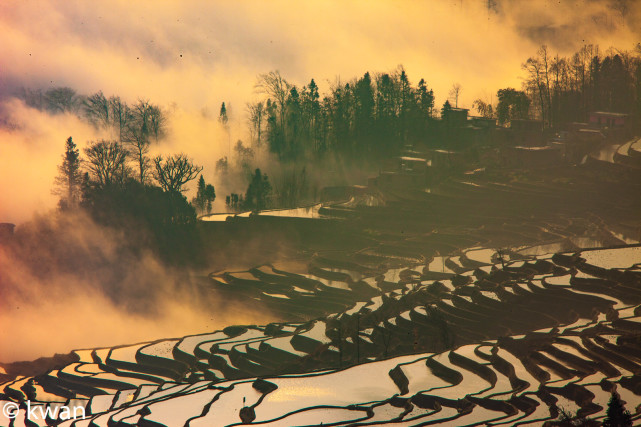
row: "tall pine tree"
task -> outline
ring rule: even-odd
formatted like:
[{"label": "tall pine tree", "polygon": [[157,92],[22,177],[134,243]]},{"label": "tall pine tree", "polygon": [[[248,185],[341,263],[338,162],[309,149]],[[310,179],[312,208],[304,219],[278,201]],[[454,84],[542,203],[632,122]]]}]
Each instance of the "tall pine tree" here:
[{"label": "tall pine tree", "polygon": [[59,174],[55,179],[53,193],[60,196],[59,205],[62,210],[74,208],[79,202],[81,192],[82,176],[80,168],[81,161],[78,149],[71,136],[66,140],[65,147],[65,151],[62,164],[58,166]]}]

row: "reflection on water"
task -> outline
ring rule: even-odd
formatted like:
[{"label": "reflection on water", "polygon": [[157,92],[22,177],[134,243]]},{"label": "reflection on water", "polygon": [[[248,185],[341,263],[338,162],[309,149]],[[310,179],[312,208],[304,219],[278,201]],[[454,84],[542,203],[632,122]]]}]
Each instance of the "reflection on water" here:
[{"label": "reflection on water", "polygon": [[323,206],[320,203],[315,205],[290,209],[271,210],[261,211],[258,215],[269,216],[295,217],[302,218],[320,218],[319,210]]},{"label": "reflection on water", "polygon": [[445,257],[440,256],[436,256],[429,265],[428,268],[429,271],[440,272],[445,272],[452,273],[452,272],[449,268],[445,266]]},{"label": "reflection on water", "polygon": [[[279,209],[260,211],[257,215],[264,216],[294,217],[299,218],[323,218],[325,217],[319,214],[319,210],[323,205],[319,203],[314,205],[289,209]],[[241,217],[249,217],[252,213],[249,211],[246,212],[238,213],[218,213],[206,215],[200,218],[204,221],[226,221],[228,218],[236,216]]]},{"label": "reflection on water", "polygon": [[203,221],[224,221],[229,217],[235,216],[233,215],[235,214],[223,213],[214,213],[216,214],[212,214],[206,215],[200,218]]},{"label": "reflection on water", "polygon": [[614,163],[614,156],[618,149],[619,149],[623,146],[620,144],[612,144],[614,145],[609,145],[601,148],[591,153],[590,156],[598,160]]},{"label": "reflection on water", "polygon": [[582,252],[581,257],[585,259],[589,264],[608,269],[617,268],[628,268],[641,260],[641,246],[627,248],[604,250]]},{"label": "reflection on water", "polygon": [[569,246],[567,241],[563,241],[565,242],[560,242],[548,244],[538,245],[524,248],[516,251],[518,254],[532,256],[551,254],[559,252],[564,252],[569,250],[568,247]]}]

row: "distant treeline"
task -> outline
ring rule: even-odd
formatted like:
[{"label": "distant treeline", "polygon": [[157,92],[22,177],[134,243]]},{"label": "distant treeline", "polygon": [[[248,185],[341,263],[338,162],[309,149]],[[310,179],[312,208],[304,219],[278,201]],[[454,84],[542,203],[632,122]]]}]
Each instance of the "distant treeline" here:
[{"label": "distant treeline", "polygon": [[114,130],[118,140],[121,143],[133,140],[153,138],[157,140],[161,139],[165,134],[167,123],[166,114],[159,106],[143,99],[139,99],[135,104],[129,105],[118,96],[112,96],[108,98],[100,91],[90,95],[77,94],[74,89],[67,87],[55,87],[45,91],[38,89],[34,90],[24,88],[18,93],[28,106],[55,114],[60,113],[73,113],[87,120],[98,128]]},{"label": "distant treeline", "polygon": [[387,155],[396,151],[400,143],[416,140],[427,134],[434,114],[434,94],[422,78],[415,87],[410,81],[404,69],[400,67],[396,72],[372,75],[368,72],[360,78],[345,83],[339,82],[335,83],[328,94],[322,97],[314,80],[302,87],[291,84],[276,71],[261,75],[257,87],[267,96],[267,100],[248,105],[250,128],[253,140],[258,144],[267,143],[270,151],[275,153],[282,161],[321,156],[329,152],[337,155],[363,157]]},{"label": "distant treeline", "polygon": [[529,57],[522,67],[527,74],[521,91],[510,88],[500,89],[497,93],[497,104],[493,105],[485,100],[477,98],[472,105],[481,116],[498,119],[499,124],[508,124],[512,118],[524,118],[540,119],[546,128],[558,129],[571,122],[585,122],[590,111],[606,111],[630,114],[637,117],[641,116],[641,45],[633,51],[620,51],[611,49],[604,55],[597,46],[585,45],[576,53],[568,57],[551,54],[546,46],[542,46],[535,56]]},{"label": "distant treeline", "polygon": [[[253,141],[258,144],[267,143],[270,150],[283,161],[322,156],[327,153],[355,158],[387,156],[398,151],[406,144],[424,143],[447,146],[447,132],[443,132],[443,126],[434,120],[440,113],[449,111],[463,89],[456,83],[441,109],[434,108],[434,93],[423,79],[413,86],[403,67],[391,73],[365,74],[360,78],[344,83],[336,82],[327,94],[321,95],[314,80],[302,87],[290,84],[277,70],[260,76],[257,86],[267,96],[267,100],[248,104],[250,128]],[[497,119],[500,125],[508,124],[512,119],[541,119],[547,128],[559,128],[570,122],[585,122],[590,111],[608,111],[632,114],[637,116],[641,115],[641,46],[632,51],[610,50],[604,55],[597,46],[587,45],[570,57],[551,56],[546,46],[542,46],[534,57],[528,58],[521,68],[527,73],[522,90],[507,87],[497,90],[496,104],[478,98],[472,106],[480,116]]]},{"label": "distant treeline", "polygon": [[532,105],[532,115],[542,119],[547,127],[555,128],[569,122],[585,121],[588,113],[592,111],[607,111],[632,114],[637,116],[641,115],[641,44],[633,51],[622,51],[611,49],[605,54],[600,51],[598,46],[586,45],[569,58],[550,54],[546,46],[542,46],[535,56],[531,57],[522,65],[527,74],[525,88]]},{"label": "distant treeline", "polygon": [[[226,203],[231,210],[253,210],[269,207],[288,207],[311,201],[327,179],[327,170],[338,166],[350,168],[355,164],[379,165],[381,159],[397,155],[405,145],[464,148],[468,141],[452,128],[466,123],[458,119],[454,125],[448,121],[449,112],[457,107],[462,87],[455,83],[441,108],[435,108],[435,95],[422,78],[414,86],[402,66],[392,72],[371,74],[367,72],[360,78],[334,83],[326,94],[321,94],[314,79],[302,87],[289,83],[277,70],[260,75],[256,87],[264,96],[263,100],[247,104],[251,145],[238,140],[229,159],[221,158],[216,165],[216,180],[252,183],[244,194],[226,194]],[[610,111],[630,114],[638,118],[641,114],[641,45],[633,51],[608,50],[604,55],[597,46],[587,45],[570,57],[552,56],[545,45],[524,62],[525,80],[521,90],[507,87],[498,90],[495,104],[479,98],[471,105],[479,115],[497,120],[500,125],[506,125],[515,119],[540,119],[546,128],[559,129],[569,122],[585,122],[590,111]],[[117,96],[106,97],[101,91],[85,97],[66,87],[58,87],[47,90],[23,90],[21,96],[28,105],[54,114],[71,112],[111,134],[111,140],[92,142],[85,151],[88,176],[74,184],[78,191],[82,185],[95,189],[122,187],[133,179],[143,186],[160,186],[164,192],[181,195],[187,182],[197,178],[202,169],[191,162],[186,154],[153,158],[149,157],[150,144],[164,137],[168,126],[166,114],[161,107],[141,98],[131,106]],[[277,173],[270,173],[274,185],[259,185],[267,176],[260,173],[257,153],[264,148],[273,153],[279,161]],[[202,178],[192,205],[201,213],[211,212],[215,191]],[[218,120],[225,130],[229,132],[227,107],[222,103]],[[80,197],[69,192],[69,179],[61,202],[72,202]],[[259,196],[252,195],[255,188],[261,188]]]}]

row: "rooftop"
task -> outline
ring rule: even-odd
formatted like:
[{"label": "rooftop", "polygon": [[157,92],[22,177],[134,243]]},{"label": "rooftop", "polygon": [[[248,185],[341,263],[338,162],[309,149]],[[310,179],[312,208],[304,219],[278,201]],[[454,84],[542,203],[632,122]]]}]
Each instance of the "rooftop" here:
[{"label": "rooftop", "polygon": [[604,115],[605,115],[613,117],[620,117],[622,118],[630,116],[628,115],[630,114],[613,112],[599,111],[594,111],[596,112],[592,112],[589,114]]}]

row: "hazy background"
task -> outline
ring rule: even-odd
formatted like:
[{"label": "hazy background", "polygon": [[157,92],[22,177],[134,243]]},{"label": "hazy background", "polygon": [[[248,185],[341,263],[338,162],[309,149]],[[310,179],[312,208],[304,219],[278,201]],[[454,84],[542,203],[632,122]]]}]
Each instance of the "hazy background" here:
[{"label": "hazy background", "polygon": [[[22,87],[45,90],[66,85],[85,95],[102,90],[106,96],[118,95],[131,104],[141,97],[165,108],[169,119],[169,136],[151,152],[185,152],[203,167],[206,180],[215,184],[214,164],[238,138],[246,140],[245,103],[259,99],[254,87],[258,74],[278,69],[289,82],[302,86],[314,78],[323,94],[336,80],[347,81],[369,72],[390,72],[402,63],[413,85],[422,77],[434,91],[439,109],[454,82],[463,86],[458,106],[470,107],[476,97],[491,101],[498,88],[521,86],[521,64],[545,43],[553,54],[568,55],[587,43],[630,50],[641,40],[641,2],[614,0],[555,1],[541,0],[326,1],[179,1],[174,2],[110,0],[106,1],[54,0],[47,2],[4,0],[0,8],[0,222],[24,223],[35,213],[46,214],[57,202],[50,192],[68,135],[82,148],[89,140],[104,137],[87,123],[70,114],[53,115],[27,107],[14,96]],[[3,292],[0,308],[0,360],[7,361],[66,351],[73,347],[106,345],[206,331],[232,323],[262,322],[270,315],[192,306],[193,295],[181,288],[181,280],[149,258],[138,259],[119,285],[136,285],[143,296],[148,282],[155,284],[155,309],[141,316],[105,292],[104,283],[89,277],[68,277],[52,269],[51,277],[34,277],[22,269],[20,262],[0,249],[0,274],[7,282],[25,285]],[[105,236],[85,223],[70,244],[88,248],[108,266],[120,265],[113,252],[116,236]],[[216,121],[222,101],[227,104],[232,136],[227,135]],[[217,191],[219,204],[225,194]]]}]

